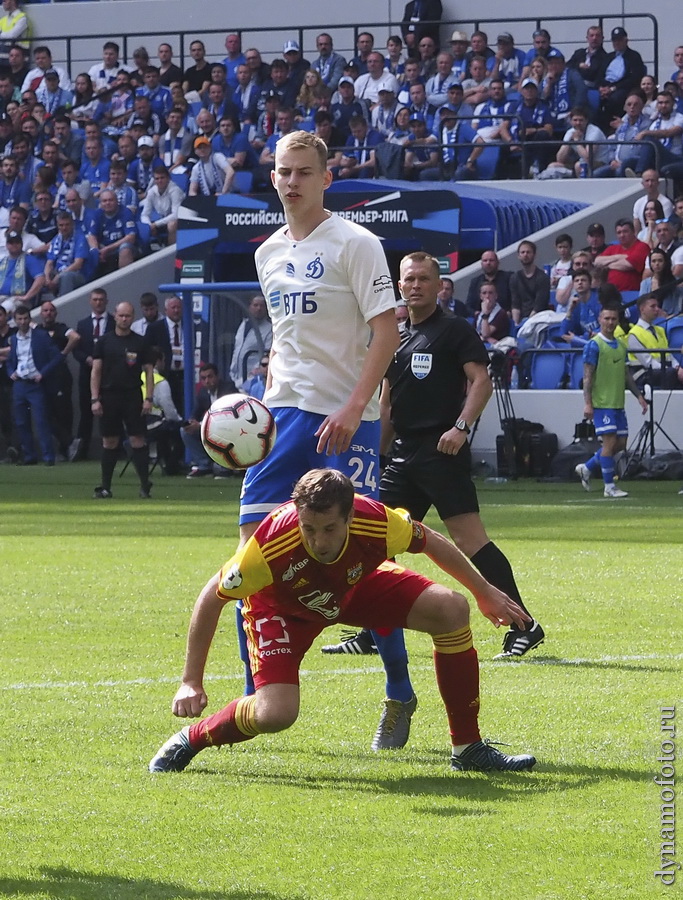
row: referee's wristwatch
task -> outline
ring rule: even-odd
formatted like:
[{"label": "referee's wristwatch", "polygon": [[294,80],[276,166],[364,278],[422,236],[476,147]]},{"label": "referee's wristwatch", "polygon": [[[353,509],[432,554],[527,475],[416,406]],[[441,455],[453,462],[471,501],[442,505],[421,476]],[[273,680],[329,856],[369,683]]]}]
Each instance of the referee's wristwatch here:
[{"label": "referee's wristwatch", "polygon": [[471,430],[468,424],[464,418],[461,418],[456,422],[454,427],[458,430],[463,432],[469,435]]}]

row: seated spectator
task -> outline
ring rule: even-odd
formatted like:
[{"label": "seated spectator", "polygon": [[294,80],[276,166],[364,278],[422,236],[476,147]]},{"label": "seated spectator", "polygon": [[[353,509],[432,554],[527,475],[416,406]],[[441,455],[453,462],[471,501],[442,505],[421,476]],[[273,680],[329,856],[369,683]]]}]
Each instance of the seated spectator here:
[{"label": "seated spectator", "polygon": [[677,283],[672,268],[671,256],[662,248],[654,248],[650,254],[648,268],[649,275],[642,280],[640,287],[640,295],[649,294],[657,291],[657,300],[664,313],[669,316],[680,314],[683,300],[683,290]]},{"label": "seated spectator", "polygon": [[203,417],[215,400],[222,396],[236,392],[237,388],[230,379],[220,379],[217,367],[212,363],[202,363],[199,368],[199,376],[201,387],[196,395],[193,411],[188,422],[181,429],[181,436],[191,462],[191,469],[187,476],[188,480],[212,475],[212,463],[205,451],[201,439],[201,424]]},{"label": "seated spectator", "polygon": [[600,223],[593,223],[587,229],[586,234],[586,238],[588,242],[587,246],[583,248],[583,252],[588,253],[590,257],[591,265],[596,257],[602,253],[606,246],[605,239],[605,231],[604,226]]},{"label": "seated spectator", "polygon": [[260,85],[252,80],[250,71],[247,65],[239,65],[236,72],[237,85],[232,94],[232,101],[236,108],[239,121],[242,125],[255,125],[258,118],[258,101],[260,93]]},{"label": "seated spectator", "polygon": [[428,102],[435,107],[443,106],[448,101],[448,90],[451,85],[455,83],[460,83],[460,79],[452,73],[453,61],[453,56],[447,51],[441,51],[436,58],[436,72],[427,82],[425,87]]},{"label": "seated spectator", "polygon": [[260,363],[253,371],[253,373],[249,379],[243,382],[241,390],[249,396],[262,400],[264,396],[269,365],[269,357],[267,354],[262,356]]},{"label": "seated spectator", "polygon": [[233,118],[237,119],[238,115],[237,109],[230,99],[228,93],[229,89],[226,85],[211,83],[203,100],[204,108],[210,112],[216,121],[225,116],[229,116]]},{"label": "seated spectator", "polygon": [[639,318],[636,324],[630,330],[627,337],[627,344],[629,351],[629,367],[635,381],[640,388],[645,384],[666,389],[683,389],[683,370],[676,359],[669,354],[658,353],[654,351],[668,347],[668,342],[664,328],[654,323],[661,317],[662,311],[656,298],[650,295],[645,295],[638,298],[638,308]]},{"label": "seated spectator", "polygon": [[598,292],[592,288],[590,274],[576,271],[572,276],[572,290],[566,308],[566,315],[561,324],[561,338],[569,344],[576,338],[580,337],[588,339],[599,331],[598,318],[602,307],[598,299]]},{"label": "seated spectator", "polygon": [[365,31],[359,33],[356,40],[356,48],[357,52],[350,62],[356,65],[359,76],[365,74],[369,71],[367,62],[369,55],[373,52],[374,42],[374,36],[369,32]]},{"label": "seated spectator", "polygon": [[346,62],[345,58],[333,50],[333,39],[329,34],[323,32],[316,37],[316,46],[319,56],[311,62],[311,68],[318,72],[324,84],[332,91],[336,90]]},{"label": "seated spectator", "polygon": [[[80,195],[75,188],[70,188],[66,191],[65,198],[65,203],[66,209],[71,215],[74,220],[77,229],[87,236],[92,229],[95,217],[95,211],[86,208]],[[94,263],[95,261],[96,251],[90,254]]]},{"label": "seated spectator", "polygon": [[296,99],[295,112],[295,120],[301,128],[307,130],[312,127],[314,115],[320,108],[325,107],[329,99],[329,92],[318,72],[312,69],[305,71],[302,84]]},{"label": "seated spectator", "polygon": [[465,75],[465,79],[471,77],[471,70],[470,66],[473,59],[478,56],[484,60],[487,72],[491,71],[495,64],[495,52],[488,46],[488,37],[487,33],[481,30],[475,30],[470,37],[469,45],[469,49],[466,55],[468,64],[468,68]]},{"label": "seated spectator", "polygon": [[656,222],[665,219],[664,212],[661,203],[657,200],[648,200],[643,208],[644,225],[637,235],[638,240],[645,242],[652,249],[658,246],[658,240],[656,232]]},{"label": "seated spectator", "polygon": [[93,85],[88,73],[81,73],[76,78],[74,84],[74,94],[71,109],[65,113],[77,126],[82,128],[86,121],[91,120],[100,101],[95,94]]},{"label": "seated spectator", "polygon": [[554,132],[558,135],[565,131],[573,110],[586,107],[587,101],[587,89],[585,83],[576,70],[567,68],[564,56],[560,50],[552,49],[547,56],[548,71],[541,87],[541,98],[547,102],[554,120]]},{"label": "seated spectator", "polygon": [[2,160],[0,171],[0,228],[8,223],[9,210],[17,204],[29,210],[32,190],[32,185],[18,178],[17,163],[11,156],[5,156]]},{"label": "seated spectator", "polygon": [[481,140],[485,142],[512,140],[508,136],[510,131],[502,126],[508,121],[503,115],[510,112],[510,107],[506,100],[504,84],[501,78],[491,78],[489,88],[489,98],[475,107],[475,115],[479,118],[472,120],[471,125],[476,131]]},{"label": "seated spectator", "polygon": [[100,102],[93,115],[94,120],[104,128],[108,134],[118,136],[128,124],[134,105],[134,90],[131,84],[129,72],[121,70],[108,89],[99,94]]},{"label": "seated spectator", "polygon": [[128,165],[127,179],[129,184],[136,190],[139,202],[142,202],[153,183],[153,175],[155,168],[162,163],[156,155],[156,149],[152,138],[144,134],[137,140],[137,157]]},{"label": "seated spectator", "polygon": [[581,108],[576,108],[571,111],[570,118],[570,127],[563,136],[563,144],[558,151],[555,162],[551,162],[545,171],[538,177],[582,177],[582,166],[589,174],[592,162],[597,165],[604,165],[608,157],[609,150],[606,144],[592,145],[591,141],[606,141],[605,135],[598,127],[589,123],[587,112]]},{"label": "seated spectator", "polygon": [[408,59],[405,65],[403,80],[400,84],[397,98],[402,105],[408,105],[410,102],[410,89],[415,84],[419,84],[425,87],[426,81],[420,74],[419,63],[413,59]]},{"label": "seated spectator", "polygon": [[585,83],[587,88],[596,88],[597,80],[607,54],[603,46],[604,36],[601,25],[588,26],[586,37],[587,47],[577,49],[567,63],[568,68],[577,71]]},{"label": "seated spectator", "polygon": [[242,51],[241,36],[237,33],[233,32],[226,35],[225,42],[225,46],[227,54],[221,64],[223,68],[227,82],[231,89],[235,87],[237,83],[236,78],[236,70],[239,65],[246,64],[246,57]]},{"label": "seated spectator", "polygon": [[59,74],[55,68],[49,68],[45,73],[43,82],[36,92],[37,101],[45,107],[46,115],[46,119],[50,119],[59,114],[62,114],[71,107],[73,96],[71,91],[60,87],[59,80]]},{"label": "seated spectator", "polygon": [[87,203],[91,195],[91,189],[89,181],[80,178],[78,165],[70,159],[63,162],[60,172],[61,180],[58,184],[54,202],[55,209],[66,209],[66,193],[70,188],[74,188],[80,195],[84,203]]},{"label": "seated spectator", "polygon": [[[150,100],[147,96],[135,95],[133,111],[126,124],[126,128],[137,138],[145,135],[153,139],[155,147],[159,140],[162,130],[162,120],[156,113],[152,111]],[[136,132],[136,128],[142,129]]]},{"label": "seated spectator", "polygon": [[26,90],[36,92],[42,84],[46,73],[48,69],[54,69],[57,73],[59,86],[65,90],[69,90],[71,86],[70,80],[66,71],[60,67],[53,65],[51,52],[47,46],[43,45],[39,45],[33,49],[34,67],[27,74],[21,87],[22,96]]},{"label": "seated spectator", "polygon": [[407,107],[403,106],[397,111],[395,118],[394,128],[386,138],[386,142],[396,144],[400,146],[406,146],[410,138],[411,133],[409,128],[410,118],[410,113]]},{"label": "seated spectator", "polygon": [[482,283],[480,290],[480,310],[475,322],[476,329],[481,338],[487,346],[491,346],[510,334],[510,320],[508,314],[499,303],[495,285],[491,283]]},{"label": "seated spectator", "polygon": [[199,95],[207,89],[210,82],[210,66],[205,57],[205,46],[201,40],[195,40],[190,45],[190,54],[194,62],[194,65],[186,69],[183,75],[182,88],[184,95],[193,92]]},{"label": "seated spectator", "polygon": [[395,92],[393,90],[393,84],[384,84],[379,91],[379,102],[373,109],[371,115],[371,127],[379,133],[380,133],[385,140],[394,129],[396,116],[397,112],[403,108],[397,101]]},{"label": "seated spectator", "polygon": [[8,72],[10,79],[16,90],[20,92],[29,70],[24,49],[16,44],[9,47],[8,56]]},{"label": "seated spectator", "polygon": [[245,54],[246,65],[249,71],[250,79],[260,88],[270,77],[270,66],[262,60],[260,51],[256,48],[248,48]]},{"label": "seated spectator", "polygon": [[185,172],[185,163],[191,154],[193,138],[192,132],[182,124],[183,112],[179,107],[173,107],[167,117],[168,130],[161,136],[158,146],[160,159],[171,172],[176,171]]},{"label": "seated spectator", "polygon": [[[663,250],[670,258],[674,277],[677,278],[683,277],[683,245],[677,240],[675,223],[670,219],[660,219],[656,222],[655,229],[657,241],[657,248]],[[651,274],[648,262],[644,275],[647,276]]]},{"label": "seated spectator", "polygon": [[[472,180],[478,178],[476,160],[485,147],[484,143],[467,121],[458,119],[457,114],[447,105],[440,108],[439,113],[441,122],[440,135],[443,177],[448,179],[457,181]],[[465,163],[459,162],[463,144],[468,148],[468,153]],[[427,172],[432,171],[427,169],[423,175],[425,181],[428,177]]]},{"label": "seated spectator", "polygon": [[229,374],[236,386],[240,389],[256,362],[261,359],[264,352],[269,352],[272,344],[272,325],[268,316],[267,305],[262,295],[255,295],[249,303],[248,314],[240,324],[235,335],[235,340]]},{"label": "seated spectator", "polygon": [[152,112],[158,116],[162,123],[166,123],[166,118],[172,107],[172,100],[170,90],[162,85],[160,79],[160,71],[156,66],[148,65],[143,74],[144,86],[137,89],[137,95],[146,97],[149,101]]},{"label": "seated spectator", "polygon": [[548,275],[535,264],[537,248],[531,240],[523,240],[518,246],[517,254],[522,267],[512,274],[510,280],[511,302],[511,312],[514,323],[518,325],[525,319],[547,309],[549,305],[550,279]]},{"label": "seated spectator", "polygon": [[8,231],[16,232],[22,236],[22,248],[25,253],[33,254],[37,250],[42,248],[42,242],[36,236],[25,231],[25,227],[28,215],[28,211],[24,207],[18,206],[14,206],[9,210],[8,223],[7,228],[0,228],[0,259],[8,255],[5,238]]},{"label": "seated spectator", "polygon": [[155,169],[153,177],[155,183],[148,191],[143,204],[140,219],[142,223],[149,226],[152,237],[152,242],[165,246],[176,242],[177,227],[179,209],[185,196],[181,188],[170,179],[170,174],[166,166],[160,165]]},{"label": "seated spectator", "polygon": [[495,285],[497,301],[507,313],[511,308],[510,278],[512,273],[501,269],[497,253],[493,250],[485,250],[480,259],[481,273],[472,279],[469,286],[466,304],[470,315],[480,311],[480,287],[485,284]]},{"label": "seated spectator", "polygon": [[219,121],[218,132],[211,141],[213,151],[223,154],[231,166],[236,170],[246,169],[250,170],[258,166],[258,159],[245,134],[236,130],[235,121],[229,117],[224,117]]},{"label": "seated spectator", "polygon": [[128,168],[123,160],[113,160],[110,166],[110,180],[106,189],[113,191],[115,194],[120,207],[127,209],[134,217],[137,215],[139,202],[136,190],[126,181],[127,177]]},{"label": "seated spectator", "polygon": [[664,217],[669,217],[673,211],[673,205],[668,197],[664,194],[660,193],[659,184],[660,179],[659,172],[655,169],[649,169],[642,172],[641,184],[645,191],[645,195],[640,197],[635,201],[633,209],[633,223],[634,231],[637,233],[642,229],[644,221],[644,216],[643,212],[646,202],[651,199],[655,199],[659,201],[664,212]]},{"label": "seated spectator", "polygon": [[561,276],[558,281],[556,288],[556,295],[555,300],[557,309],[566,309],[573,287],[573,275],[578,273],[587,274],[591,279],[594,272],[591,254],[585,250],[580,250],[572,254],[571,261],[571,266],[567,274]]},{"label": "seated spectator", "polygon": [[464,95],[462,85],[454,82],[449,88],[447,94],[447,101],[446,106],[455,113],[458,118],[462,118],[468,121],[468,117],[474,116],[474,109],[471,105],[464,102]]},{"label": "seated spectator", "polygon": [[50,242],[44,272],[45,286],[55,296],[65,295],[83,285],[86,280],[85,273],[89,252],[87,241],[81,229],[76,227],[70,212],[60,211],[56,214],[58,233]]},{"label": "seated spectator", "polygon": [[491,78],[486,67],[486,60],[481,56],[474,56],[470,61],[469,67],[470,71],[470,77],[464,79],[462,83],[464,101],[474,106],[487,100],[489,95],[489,86],[491,82]]},{"label": "seated spectator", "polygon": [[102,52],[103,56],[102,63],[98,63],[92,66],[88,72],[90,78],[93,86],[96,93],[99,93],[109,87],[115,80],[121,69],[128,70],[119,60],[120,47],[115,41],[107,41],[103,46]]},{"label": "seated spectator", "polygon": [[200,136],[194,140],[194,151],[198,159],[191,172],[189,190],[189,196],[208,196],[224,194],[230,191],[234,177],[234,170],[223,154],[213,152],[208,137]]},{"label": "seated spectator", "polygon": [[280,109],[277,115],[275,133],[268,138],[262,151],[259,160],[259,165],[263,168],[269,171],[274,168],[275,154],[275,147],[280,138],[295,130],[294,123],[294,111],[291,109]]},{"label": "seated spectator", "polygon": [[88,243],[91,248],[98,251],[99,257],[98,277],[129,265],[135,260],[136,244],[136,229],[133,217],[127,209],[120,207],[113,191],[105,189],[100,194],[100,204],[93,221],[92,230],[88,237]]},{"label": "seated spectator", "polygon": [[211,140],[217,133],[217,123],[215,118],[211,112],[206,109],[201,109],[196,118],[197,131],[195,137],[200,136],[204,136]]},{"label": "seated spectator", "polygon": [[405,173],[407,178],[422,180],[438,180],[440,173],[439,154],[435,137],[427,131],[426,124],[423,118],[418,114],[414,114],[410,119],[410,136],[406,146],[407,150],[405,160]]},{"label": "seated spectator", "polygon": [[637,165],[639,148],[638,144],[625,142],[638,139],[638,135],[648,128],[650,124],[650,118],[643,113],[644,101],[640,91],[628,94],[624,106],[625,114],[620,118],[614,118],[610,124],[614,131],[614,149],[610,148],[610,161],[606,164],[593,169],[593,177],[605,177],[624,176],[627,168],[632,168]]},{"label": "seated spectator", "polygon": [[32,153],[32,143],[30,137],[24,134],[20,134],[15,136],[12,142],[12,154],[17,166],[17,174],[22,183],[33,184],[37,170],[41,165],[41,160]]},{"label": "seated spectator", "polygon": [[261,93],[258,102],[258,109],[261,113],[265,108],[266,97],[273,92],[277,95],[281,107],[286,108],[293,108],[296,102],[296,98],[298,91],[298,86],[288,80],[288,68],[286,62],[281,59],[275,59],[271,64],[270,78],[262,84]]},{"label": "seated spectator", "polygon": [[347,138],[350,134],[349,124],[352,117],[361,116],[367,120],[369,115],[367,104],[356,99],[353,79],[344,75],[340,80],[338,86],[339,101],[331,104],[330,110],[335,127]]},{"label": "seated spectator", "polygon": [[277,132],[277,117],[281,108],[280,105],[279,95],[274,91],[270,91],[265,99],[265,110],[259,114],[256,126],[249,129],[249,140],[254,151],[260,152],[263,148],[267,140]]},{"label": "seated spectator", "polygon": [[144,84],[144,75],[147,68],[150,64],[150,59],[148,51],[144,46],[140,46],[133,51],[133,65],[130,70],[130,76],[131,84],[134,89],[141,88]]},{"label": "seated spectator", "polygon": [[617,243],[609,246],[594,261],[595,267],[608,269],[608,282],[622,292],[627,291],[638,291],[649,252],[648,245],[637,239],[632,221],[622,218],[617,221],[615,228]]},{"label": "seated spectator", "polygon": [[377,131],[370,129],[365,119],[361,116],[355,116],[350,119],[351,136],[347,140],[340,164],[339,177],[343,178],[374,177],[376,164],[374,148],[382,142],[382,137]]},{"label": "seated spectator", "polygon": [[572,254],[573,242],[570,234],[562,233],[555,238],[555,247],[558,254],[558,258],[551,268],[550,277],[551,289],[556,289],[560,278],[568,274],[572,266]]},{"label": "seated spectator", "polygon": [[454,287],[452,279],[448,276],[440,278],[440,287],[437,296],[438,303],[442,310],[452,315],[468,318],[469,313],[464,303],[454,296]]},{"label": "seated spectator", "polygon": [[[12,149],[12,140],[14,128],[12,120],[10,116],[7,112],[0,113],[0,154],[5,154],[7,148]],[[7,105],[10,106],[14,106],[18,111],[18,105],[13,102]]]},{"label": "seated spectator", "polygon": [[604,57],[595,82],[600,93],[600,124],[607,128],[614,117],[620,115],[627,95],[639,86],[642,78],[646,73],[646,68],[639,53],[628,46],[628,35],[624,27],[614,27],[611,32],[613,51]]},{"label": "seated spectator", "polygon": [[60,164],[61,166],[68,160],[73,160],[80,159],[82,151],[82,141],[71,128],[69,120],[66,115],[57,115],[53,120],[53,126],[52,141],[57,145]]},{"label": "seated spectator", "polygon": [[400,85],[403,81],[405,66],[407,60],[407,56],[403,51],[403,41],[399,35],[394,34],[389,36],[386,47],[387,52],[384,58],[385,70],[395,76]]},{"label": "seated spectator", "polygon": [[27,254],[23,251],[23,239],[21,234],[8,229],[5,234],[5,239],[7,254],[0,259],[0,302],[10,316],[14,313],[16,306],[24,305],[31,309],[39,303],[39,298],[44,286],[43,268],[44,264],[38,257]]},{"label": "seated spectator", "polygon": [[92,195],[95,199],[99,198],[101,192],[109,182],[110,162],[104,156],[102,142],[94,139],[86,139],[84,146],[84,153],[85,159],[80,168],[80,175],[81,179],[88,181],[91,186]]},{"label": "seated spectator", "polygon": [[[428,132],[438,128],[438,122],[437,109],[428,102],[425,86],[421,83],[411,85],[410,92],[410,101],[409,110],[411,115],[418,114],[424,118]],[[449,103],[444,105],[450,105]]]},{"label": "seated spectator", "polygon": [[535,176],[545,169],[551,160],[553,148],[545,145],[553,138],[553,122],[548,105],[540,99],[539,86],[533,78],[523,79],[521,87],[521,100],[510,103],[508,111],[514,115],[502,122],[501,129],[501,138],[510,144],[509,150],[513,155],[520,151],[522,138],[527,145],[526,150],[525,165],[530,163],[529,172]]},{"label": "seated spectator", "polygon": [[420,67],[420,74],[426,81],[436,73],[436,56],[438,48],[437,42],[431,37],[425,36],[419,41],[418,48]]},{"label": "seated spectator", "polygon": [[20,94],[13,84],[10,75],[0,69],[0,113],[5,112],[7,103],[13,100],[19,99]]},{"label": "seated spectator", "polygon": [[310,62],[302,56],[301,49],[298,41],[293,39],[286,41],[283,47],[283,56],[287,66],[287,78],[295,94],[298,92],[303,82],[306,71],[310,69]]},{"label": "seated spectator", "polygon": [[169,44],[165,42],[159,45],[157,53],[159,63],[160,83],[164,86],[169,88],[174,84],[181,84],[183,76],[182,70],[178,66],[173,63],[173,47]]},{"label": "seated spectator", "polygon": [[558,49],[551,44],[551,37],[548,31],[542,27],[533,32],[532,39],[533,45],[526,53],[524,61],[524,68],[522,72],[522,79],[529,77],[534,77],[531,71],[532,62],[538,58],[546,60],[551,52]]},{"label": "seated spectator", "polygon": [[346,139],[343,133],[334,126],[331,113],[325,110],[319,110],[314,116],[315,134],[324,141],[328,149],[327,156],[327,169],[332,172],[333,176],[337,176],[342,156],[342,147],[344,146]]},{"label": "seated spectator", "polygon": [[492,79],[500,78],[503,82],[506,93],[514,88],[520,81],[522,72],[524,68],[525,55],[523,51],[515,47],[513,36],[508,32],[503,32],[497,36],[497,49],[495,54],[493,67],[490,72]]},{"label": "seated spectator", "polygon": [[26,226],[26,230],[37,237],[41,243],[41,247],[34,252],[41,254],[47,253],[47,246],[56,235],[58,231],[56,217],[52,207],[53,203],[52,195],[47,191],[40,191],[35,194],[34,201],[34,208],[30,211]]},{"label": "seated spectator", "polygon": [[674,111],[674,97],[668,92],[662,91],[657,94],[657,115],[651,123],[643,130],[636,134],[635,139],[641,142],[634,168],[635,172],[639,174],[653,167],[657,158],[662,169],[671,164],[681,163],[683,159],[683,115]]},{"label": "seated spectator", "polygon": [[384,72],[384,57],[377,51],[373,51],[368,57],[367,61],[368,69],[367,73],[359,76],[354,85],[355,96],[360,100],[365,100],[370,104],[371,108],[379,102],[379,89],[391,89],[397,96],[399,86],[395,77],[388,73]]}]

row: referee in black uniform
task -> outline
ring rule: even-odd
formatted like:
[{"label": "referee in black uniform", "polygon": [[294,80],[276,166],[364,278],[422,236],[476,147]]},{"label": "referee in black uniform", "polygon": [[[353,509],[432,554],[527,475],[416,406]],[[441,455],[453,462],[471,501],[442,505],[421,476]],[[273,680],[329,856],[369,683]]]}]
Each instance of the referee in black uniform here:
[{"label": "referee in black uniform", "polygon": [[[488,374],[488,354],[476,331],[465,319],[444,314],[437,302],[440,280],[438,261],[424,252],[409,253],[401,262],[399,287],[410,315],[401,332],[401,342],[382,386],[382,448],[385,453],[394,435],[380,487],[380,500],[388,506],[406,508],[416,520],[422,520],[433,504],[457,547],[467,556],[484,577],[524,608],[509,561],[502,551],[489,539],[480,518],[476,489],[471,478],[471,455],[467,435],[486,405],[494,389]],[[544,631],[535,620],[524,630],[514,627],[504,636],[503,651],[497,658],[518,658],[544,641]]]},{"label": "referee in black uniform", "polygon": [[[148,473],[148,454],[145,436],[146,430],[144,417],[152,410],[153,386],[153,367],[145,339],[131,330],[134,314],[133,305],[127,302],[120,302],[115,309],[115,328],[102,336],[95,346],[91,376],[91,400],[93,415],[100,417],[103,449],[101,463],[102,481],[93,494],[94,499],[108,499],[112,497],[111,484],[119,452],[119,444],[125,428],[130,443],[133,464],[140,480],[140,498],[149,499],[151,486]],[[144,399],[141,390],[141,375],[145,372]]]}]

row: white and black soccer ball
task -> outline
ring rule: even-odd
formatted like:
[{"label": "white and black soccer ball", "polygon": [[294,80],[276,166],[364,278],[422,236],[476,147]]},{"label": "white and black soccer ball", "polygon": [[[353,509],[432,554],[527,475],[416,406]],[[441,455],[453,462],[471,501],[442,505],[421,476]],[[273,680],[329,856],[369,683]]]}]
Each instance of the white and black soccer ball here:
[{"label": "white and black soccer ball", "polygon": [[230,394],[217,399],[206,413],[201,424],[201,437],[204,448],[212,460],[223,467],[235,470],[245,469],[262,461],[270,453],[276,438],[276,426],[270,410],[259,400],[242,394]]}]

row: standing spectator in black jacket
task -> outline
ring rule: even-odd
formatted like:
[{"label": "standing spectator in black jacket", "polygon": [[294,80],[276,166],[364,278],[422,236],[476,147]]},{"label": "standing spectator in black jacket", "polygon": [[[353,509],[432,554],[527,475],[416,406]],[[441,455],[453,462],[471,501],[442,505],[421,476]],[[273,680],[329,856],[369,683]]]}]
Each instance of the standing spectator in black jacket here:
[{"label": "standing spectator in black jacket", "polygon": [[106,311],[108,299],[105,289],[98,288],[92,291],[90,297],[91,314],[77,323],[76,330],[80,338],[72,353],[79,364],[79,408],[80,416],[77,436],[70,449],[69,455],[70,461],[80,461],[88,458],[93,428],[93,418],[91,406],[90,381],[95,347],[100,338],[107,332],[113,330],[115,326],[114,317]]},{"label": "standing spectator in black jacket", "polygon": [[437,47],[440,45],[438,24],[421,24],[425,22],[438,22],[442,15],[442,5],[441,0],[409,0],[405,7],[401,28],[401,32],[410,56],[418,56],[417,49],[422,37],[431,37]]}]

